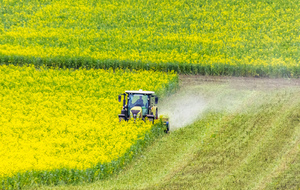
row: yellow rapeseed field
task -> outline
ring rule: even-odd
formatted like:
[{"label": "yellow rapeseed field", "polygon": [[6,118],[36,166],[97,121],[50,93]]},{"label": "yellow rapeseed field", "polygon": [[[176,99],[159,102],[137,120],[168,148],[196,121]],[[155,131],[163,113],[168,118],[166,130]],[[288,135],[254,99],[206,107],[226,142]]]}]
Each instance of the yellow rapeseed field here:
[{"label": "yellow rapeseed field", "polygon": [[108,163],[124,155],[133,144],[139,139],[143,139],[145,133],[151,129],[153,123],[145,122],[123,122],[119,123],[118,116],[122,106],[117,100],[117,95],[127,90],[137,90],[141,88],[147,90],[160,91],[177,81],[177,74],[148,71],[139,71],[129,72],[121,70],[91,70],[81,69],[77,70],[36,68],[31,65],[21,67],[3,64],[0,68],[0,178],[11,177],[19,173],[23,173],[27,171],[50,171],[56,169],[76,169],[83,170],[94,166],[99,163]]},{"label": "yellow rapeseed field", "polygon": [[72,67],[83,66],[105,68],[109,66],[118,67],[131,67],[136,64],[143,68],[154,68],[158,70],[174,70],[185,73],[195,73],[217,75],[231,75],[300,76],[300,47],[299,29],[300,25],[300,2],[296,0],[288,0],[258,1],[248,0],[244,1],[232,0],[217,1],[189,0],[185,1],[177,0],[117,0],[113,1],[103,0],[30,0],[17,1],[11,0],[1,0],[0,6],[0,62],[5,63],[9,62],[16,63],[31,62],[37,65],[45,64]]}]

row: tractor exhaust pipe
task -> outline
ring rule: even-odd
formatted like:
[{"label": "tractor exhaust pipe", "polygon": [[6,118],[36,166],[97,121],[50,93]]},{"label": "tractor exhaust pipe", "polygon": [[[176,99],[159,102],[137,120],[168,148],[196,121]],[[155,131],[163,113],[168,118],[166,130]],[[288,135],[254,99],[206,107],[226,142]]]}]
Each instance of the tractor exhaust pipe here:
[{"label": "tractor exhaust pipe", "polygon": [[123,104],[123,108],[125,106],[126,102],[125,98],[126,100],[126,94],[121,94],[119,95],[118,96],[118,101],[121,102],[121,98],[122,100],[121,96],[124,95]]}]

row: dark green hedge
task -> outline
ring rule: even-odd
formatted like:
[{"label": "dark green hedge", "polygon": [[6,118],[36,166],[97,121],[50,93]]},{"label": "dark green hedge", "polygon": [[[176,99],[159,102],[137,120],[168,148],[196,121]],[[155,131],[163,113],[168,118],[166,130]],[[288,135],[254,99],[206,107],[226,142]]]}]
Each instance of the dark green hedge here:
[{"label": "dark green hedge", "polygon": [[253,65],[247,64],[237,63],[237,65],[232,65],[220,63],[215,63],[212,65],[204,64],[172,63],[143,63],[139,61],[134,62],[132,61],[104,60],[97,60],[90,58],[81,57],[73,58],[64,57],[44,58],[28,57],[18,56],[14,56],[0,55],[0,64],[14,64],[18,65],[27,64],[33,64],[37,66],[44,66],[66,68],[86,68],[107,69],[111,68],[115,69],[119,68],[132,70],[135,69],[140,69],[162,71],[166,72],[172,70],[180,74],[198,74],[202,75],[223,76],[242,76],[265,77],[283,77],[300,78],[300,66],[292,66],[280,65],[276,66],[264,65]]}]

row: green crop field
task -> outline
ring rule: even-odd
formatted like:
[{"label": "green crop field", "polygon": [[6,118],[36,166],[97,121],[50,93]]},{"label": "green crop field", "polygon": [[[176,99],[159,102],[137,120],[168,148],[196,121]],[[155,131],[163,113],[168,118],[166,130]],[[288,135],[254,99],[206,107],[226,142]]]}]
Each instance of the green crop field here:
[{"label": "green crop field", "polygon": [[[98,0],[0,0],[0,189],[21,189],[25,188],[40,189],[296,189],[300,189],[300,99],[300,0]],[[123,107],[117,100],[117,96],[127,90],[154,90],[160,98],[158,113],[168,115],[172,132],[166,135],[161,122],[150,123],[141,121],[119,122],[118,115]]]},{"label": "green crop field", "polygon": [[31,63],[38,65],[50,65],[72,67],[119,68],[140,68],[160,70],[174,70],[180,73],[194,73],[214,75],[255,76],[270,76],[299,77],[300,73],[300,47],[299,29],[300,25],[300,4],[298,0],[248,0],[244,1],[230,0],[221,1],[191,0],[180,1],[176,0],[117,0],[113,1],[99,0],[80,0],[76,1],[66,0],[27,0],[23,1],[9,0],[0,0],[0,62],[5,64],[10,63],[18,64]]}]

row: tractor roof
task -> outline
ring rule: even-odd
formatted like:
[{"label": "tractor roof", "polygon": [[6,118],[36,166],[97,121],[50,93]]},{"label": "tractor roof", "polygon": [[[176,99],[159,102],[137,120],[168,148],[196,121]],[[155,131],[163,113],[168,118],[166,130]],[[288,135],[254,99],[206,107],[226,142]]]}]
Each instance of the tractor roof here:
[{"label": "tractor roof", "polygon": [[129,94],[153,94],[156,92],[150,91],[144,91],[140,89],[139,91],[126,90],[125,92]]}]

